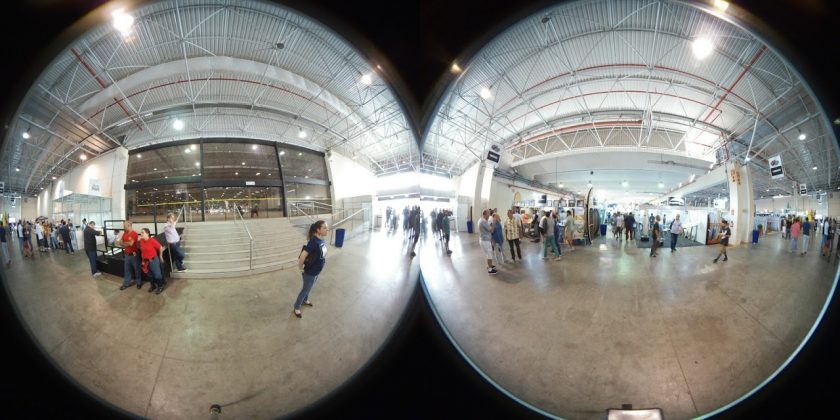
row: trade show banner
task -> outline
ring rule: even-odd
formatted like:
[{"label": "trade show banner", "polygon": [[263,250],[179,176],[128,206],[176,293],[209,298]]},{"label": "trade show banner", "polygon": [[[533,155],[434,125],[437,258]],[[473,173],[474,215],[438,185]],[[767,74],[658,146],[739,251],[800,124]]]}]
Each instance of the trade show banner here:
[{"label": "trade show banner", "polygon": [[771,176],[772,179],[779,179],[784,178],[784,173],[782,165],[782,161],[780,155],[775,156],[769,159],[769,163]]}]

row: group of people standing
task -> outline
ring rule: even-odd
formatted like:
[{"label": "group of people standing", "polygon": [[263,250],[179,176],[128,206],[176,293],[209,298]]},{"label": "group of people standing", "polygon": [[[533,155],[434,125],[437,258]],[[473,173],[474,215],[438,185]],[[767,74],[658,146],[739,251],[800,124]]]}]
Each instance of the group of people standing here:
[{"label": "group of people standing", "polygon": [[[124,229],[116,244],[123,248],[124,262],[124,278],[119,290],[124,290],[134,285],[141,290],[143,283],[143,273],[149,277],[151,285],[148,292],[159,294],[165,289],[166,283],[162,271],[162,264],[164,247],[151,234],[149,228],[142,228],[139,233],[134,230],[131,220],[124,220]],[[180,236],[176,229],[176,214],[168,213],[164,232],[168,248],[177,271],[182,272],[186,270],[183,261],[185,255],[180,246]],[[98,275],[95,264],[96,250],[96,232],[91,224],[90,230],[85,229],[85,239],[86,251],[91,259],[91,269],[94,276]],[[88,251],[89,243],[92,251]]]},{"label": "group of people standing", "polygon": [[449,243],[450,239],[452,210],[446,209],[433,209],[430,213],[430,218],[433,231],[433,236],[441,241],[445,242],[445,251],[446,255],[451,255],[452,252],[449,248]]},{"label": "group of people standing", "polygon": [[[499,263],[506,263],[503,244],[506,240],[510,249],[511,261],[515,263],[517,259],[522,260],[521,243],[525,236],[526,227],[531,219],[525,210],[517,208],[507,210],[507,217],[503,225],[500,213],[495,209],[487,209],[482,212],[482,216],[478,223],[479,237],[479,242],[487,260],[487,274],[494,275],[498,273],[494,260]],[[539,231],[539,241],[543,242],[542,259],[547,260],[550,248],[555,256],[555,260],[559,260],[561,256],[561,244],[565,239],[573,251],[573,243],[574,221],[572,213],[569,209],[564,217],[559,217],[555,210],[541,211],[541,217],[536,221],[537,225],[535,229]]]},{"label": "group of people standing", "polygon": [[36,246],[39,252],[48,252],[63,249],[68,253],[74,253],[77,248],[76,241],[75,229],[71,221],[50,222],[48,220],[39,218],[35,222],[24,220],[4,226],[4,237],[12,232],[18,239],[21,251],[24,258],[34,258],[33,250]]}]

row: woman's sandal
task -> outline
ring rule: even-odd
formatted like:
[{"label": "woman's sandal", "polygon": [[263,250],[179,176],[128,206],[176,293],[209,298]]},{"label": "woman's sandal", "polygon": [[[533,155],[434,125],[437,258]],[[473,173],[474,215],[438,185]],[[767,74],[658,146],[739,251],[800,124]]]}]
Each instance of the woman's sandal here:
[{"label": "woman's sandal", "polygon": [[293,311],[294,315],[298,318],[302,318],[302,314],[300,310],[298,309],[294,309]]},{"label": "woman's sandal", "polygon": [[304,305],[311,307],[313,307],[314,306],[312,302],[307,300],[308,301],[304,301],[303,304]]}]

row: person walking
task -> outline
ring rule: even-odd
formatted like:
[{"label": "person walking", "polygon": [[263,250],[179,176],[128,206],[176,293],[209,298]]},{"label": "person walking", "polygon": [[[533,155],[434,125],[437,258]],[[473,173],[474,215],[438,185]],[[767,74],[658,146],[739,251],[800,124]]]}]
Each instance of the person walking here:
[{"label": "person walking", "polygon": [[23,234],[24,224],[21,220],[20,222],[18,222],[15,229],[19,242],[19,247],[22,253],[23,253],[24,247],[24,236]]},{"label": "person walking", "polygon": [[635,240],[635,225],[636,221],[632,212],[630,212],[627,217],[626,216],[624,221],[626,232],[625,240]]},{"label": "person walking", "polygon": [[723,261],[728,261],[728,257],[726,251],[731,233],[728,221],[724,220],[721,220],[720,225],[719,235],[720,239],[720,249],[719,253],[716,258],[712,261],[716,264],[722,255],[723,257]]},{"label": "person walking", "polygon": [[100,234],[94,229],[95,223],[94,221],[90,221],[85,229],[83,233],[84,239],[84,248],[89,260],[92,276],[96,277],[102,274],[97,270],[96,265],[96,250],[97,246],[96,241],[96,236]]},{"label": "person walking", "polygon": [[625,223],[624,216],[619,212],[617,212],[615,218],[615,232],[614,236],[619,242],[621,241],[624,227],[624,221]]},{"label": "person walking", "polygon": [[822,232],[821,255],[826,257],[826,254],[830,252],[831,236],[832,233],[830,220],[827,217],[823,222],[822,228]]},{"label": "person walking", "polygon": [[445,242],[445,249],[447,255],[451,255],[452,251],[449,249],[450,233],[450,220],[451,212],[448,210],[441,210],[437,217],[440,218],[442,227],[441,234]]},{"label": "person walking", "polygon": [[656,257],[656,251],[659,245],[659,241],[661,234],[661,230],[659,222],[661,216],[657,215],[651,228],[651,241],[652,239],[651,246],[650,257]]},{"label": "person walking", "polygon": [[309,295],[325,265],[327,252],[327,246],[324,240],[329,230],[326,221],[319,220],[310,225],[308,232],[308,243],[301,252],[298,259],[298,267],[302,274],[303,285],[295,301],[293,311],[294,315],[298,318],[302,318],[301,306],[305,305],[313,308],[313,304],[309,299]]},{"label": "person walking", "polygon": [[553,230],[554,232],[554,240],[555,246],[559,254],[562,255],[562,248],[561,250],[563,228],[561,227],[560,220],[557,213],[553,209],[551,213],[552,214],[552,218],[554,222]]},{"label": "person walking", "polygon": [[797,249],[797,243],[801,228],[801,225],[798,218],[796,218],[790,227],[790,252],[795,253]]},{"label": "person walking", "polygon": [[494,257],[496,257],[497,262],[502,263],[506,263],[506,262],[503,250],[504,234],[500,216],[498,213],[494,213],[492,217],[493,219],[493,225],[494,229],[492,234],[493,242]]},{"label": "person walking", "polygon": [[487,273],[490,275],[494,275],[498,272],[492,262],[494,257],[492,247],[492,240],[493,226],[489,220],[490,215],[488,210],[483,210],[481,219],[479,221],[479,235],[480,233],[479,242],[481,247],[484,252],[487,262]]},{"label": "person walking", "polygon": [[69,224],[64,221],[59,229],[59,233],[61,236],[64,243],[64,249],[67,254],[74,253],[76,252],[73,246]]},{"label": "person walking", "polygon": [[7,267],[9,267],[11,262],[8,246],[7,239],[7,231],[5,226],[0,222],[0,251],[2,254],[2,258],[3,264]]},{"label": "person walking", "polygon": [[142,289],[141,262],[138,253],[138,239],[139,235],[133,230],[131,221],[127,220],[124,223],[124,231],[117,245],[123,247],[124,267],[124,280],[119,290],[124,290],[134,284],[136,284],[138,289]]},{"label": "person walking", "polygon": [[805,256],[807,252],[809,247],[809,241],[811,228],[811,224],[806,217],[802,226],[802,235],[803,239],[801,256]]},{"label": "person walking", "polygon": [[520,226],[521,222],[516,219],[515,214],[512,210],[508,210],[507,214],[508,218],[505,222],[504,227],[504,236],[509,245],[513,262],[516,262],[517,255],[520,261],[522,260],[520,244],[521,233]]},{"label": "person walking", "polygon": [[554,234],[554,219],[551,213],[545,213],[545,211],[540,223],[540,231],[542,235],[543,245],[542,259],[548,259],[548,251],[550,247],[555,255],[555,260],[560,260],[560,254],[555,241]]},{"label": "person walking", "polygon": [[173,262],[176,266],[178,272],[182,272],[186,270],[186,268],[183,264],[183,260],[185,255],[180,246],[180,237],[176,228],[176,215],[170,212],[167,216],[167,222],[164,228],[164,232],[165,236]]},{"label": "person walking", "polygon": [[155,292],[157,294],[161,294],[165,287],[165,281],[162,274],[161,265],[163,258],[163,246],[153,237],[152,237],[148,228],[143,228],[140,234],[139,243],[141,262],[141,270],[152,277],[152,284],[149,290],[149,293]]},{"label": "person walking", "polygon": [[682,225],[680,220],[680,216],[678,213],[675,218],[671,223],[670,230],[670,238],[671,242],[670,247],[672,253],[676,251],[676,247],[679,236],[683,232]]},{"label": "person walking", "polygon": [[45,242],[44,229],[41,223],[36,220],[35,227],[35,231],[39,252],[44,252],[47,250],[45,246]]},{"label": "person walking", "polygon": [[565,226],[565,231],[564,233],[566,241],[569,246],[571,251],[574,251],[575,249],[573,245],[574,238],[574,234],[576,231],[576,227],[574,224],[574,219],[571,210],[567,210],[567,214]]}]

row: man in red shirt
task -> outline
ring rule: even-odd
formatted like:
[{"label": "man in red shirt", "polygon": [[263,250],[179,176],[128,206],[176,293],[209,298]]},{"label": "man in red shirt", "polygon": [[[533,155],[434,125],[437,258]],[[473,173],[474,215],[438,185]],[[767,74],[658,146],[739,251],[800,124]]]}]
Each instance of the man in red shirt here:
[{"label": "man in red shirt", "polygon": [[148,228],[143,228],[140,234],[140,251],[142,262],[142,269],[144,273],[150,274],[153,279],[151,288],[149,290],[150,293],[157,289],[156,294],[160,294],[163,290],[165,285],[161,270],[161,263],[163,256],[163,249],[161,245],[155,238],[151,237],[150,232]]},{"label": "man in red shirt", "polygon": [[138,233],[133,230],[131,221],[127,219],[124,223],[124,232],[118,244],[117,245],[123,247],[124,265],[124,280],[119,290],[124,290],[132,285],[136,283],[138,289],[142,288],[142,278],[140,272],[140,262],[138,250]]}]

